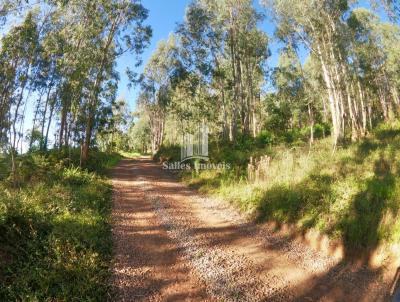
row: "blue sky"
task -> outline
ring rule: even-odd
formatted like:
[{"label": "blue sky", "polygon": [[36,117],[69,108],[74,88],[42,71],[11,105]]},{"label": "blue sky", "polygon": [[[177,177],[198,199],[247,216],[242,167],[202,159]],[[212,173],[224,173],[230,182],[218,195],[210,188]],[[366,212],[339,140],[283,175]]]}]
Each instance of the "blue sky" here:
[{"label": "blue sky", "polygon": [[[168,38],[169,34],[175,31],[177,24],[183,22],[186,8],[192,0],[143,0],[142,3],[149,11],[149,16],[146,23],[152,27],[153,33],[150,45],[145,50],[142,56],[143,64],[134,71],[140,73],[153,52],[156,48],[159,41]],[[129,81],[126,75],[126,70],[128,67],[133,68],[135,64],[135,57],[131,54],[127,53],[117,60],[117,69],[120,74],[120,80],[118,92],[118,97],[126,98],[131,110],[135,110],[138,91],[138,87],[128,88]],[[280,45],[274,40],[273,36],[275,29],[274,25],[266,18],[264,22],[259,27],[266,32],[270,38],[269,46],[272,54],[268,61],[268,67],[275,67],[278,61]],[[32,127],[33,103],[32,97],[29,101],[24,128],[24,133]],[[11,19],[2,31],[0,29],[0,36],[6,32],[9,27],[16,21]],[[260,5],[258,0],[253,0],[256,9],[263,11],[263,9]],[[304,49],[300,51],[300,56],[303,61],[308,54]],[[366,0],[361,0],[360,4],[365,7],[369,7]],[[384,21],[386,18],[381,11],[380,15]],[[53,122],[51,131],[52,133],[56,126]]]},{"label": "blue sky", "polygon": [[[168,37],[170,33],[174,32],[177,23],[183,22],[186,8],[191,1],[192,0],[143,0],[142,3],[149,11],[149,16],[146,23],[152,26],[153,31],[153,35],[150,46],[145,51],[142,56],[143,63],[136,71],[140,73],[153,52],[156,48],[159,41]],[[118,59],[117,69],[120,73],[121,80],[119,87],[119,97],[125,98],[128,102],[132,110],[134,111],[138,92],[138,88],[134,87],[130,89],[126,88],[129,83],[125,72],[127,67],[132,67],[134,64],[134,57],[128,53]],[[269,60],[269,66],[273,66],[276,64],[279,54],[277,51],[280,46],[273,42],[270,46],[273,54]],[[259,25],[272,38],[274,31],[274,26],[267,20]],[[254,3],[257,8],[261,10],[258,0],[254,0]]]},{"label": "blue sky", "polygon": [[[135,72],[141,72],[152,53],[156,48],[159,41],[168,37],[169,34],[175,30],[176,24],[183,21],[186,6],[190,3],[190,0],[144,0],[143,4],[149,11],[149,16],[146,23],[152,26],[153,34],[150,46],[147,48],[142,55],[143,63]],[[134,87],[129,90],[127,86],[129,82],[125,72],[127,67],[133,68],[135,62],[133,56],[128,53],[118,59],[117,69],[120,73],[121,80],[119,86],[119,96],[125,98],[128,102],[132,111],[135,107],[138,89]]]},{"label": "blue sky", "polygon": [[[135,71],[140,73],[153,52],[156,48],[159,41],[167,38],[170,33],[174,32],[177,23],[183,22],[186,8],[192,0],[143,0],[142,3],[149,11],[149,16],[146,23],[152,26],[153,31],[153,35],[150,46],[144,52],[142,56],[143,64]],[[119,97],[125,98],[128,102],[131,109],[134,111],[138,92],[138,87],[127,89],[128,81],[125,71],[127,67],[135,65],[133,56],[126,53],[123,57],[119,58],[117,68],[120,73],[121,80],[119,86]],[[268,60],[268,67],[275,67],[278,61],[280,45],[275,41],[273,37],[275,29],[274,25],[266,18],[262,24],[260,24],[260,28],[266,32],[270,38],[270,42],[269,46],[271,51],[271,56]],[[265,12],[263,8],[259,5],[260,0],[252,0],[257,10]],[[308,54],[304,49],[300,49],[300,58],[303,62]],[[362,6],[371,8],[367,0],[361,0],[357,6]],[[384,21],[387,21],[385,14],[382,12],[378,13]]]}]

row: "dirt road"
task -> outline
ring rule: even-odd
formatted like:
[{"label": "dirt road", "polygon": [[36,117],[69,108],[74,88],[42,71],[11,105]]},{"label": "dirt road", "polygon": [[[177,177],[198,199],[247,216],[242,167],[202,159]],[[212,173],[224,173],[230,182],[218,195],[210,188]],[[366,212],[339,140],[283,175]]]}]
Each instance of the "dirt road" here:
[{"label": "dirt road", "polygon": [[366,268],[357,268],[322,255],[297,241],[281,237],[266,227],[250,223],[235,210],[223,202],[201,196],[177,181],[171,174],[162,170],[161,166],[145,158],[134,160],[123,160],[113,171],[114,198],[113,215],[114,254],[113,283],[115,290],[115,301],[299,301],[386,301],[388,285],[379,281],[378,272],[371,271]]}]

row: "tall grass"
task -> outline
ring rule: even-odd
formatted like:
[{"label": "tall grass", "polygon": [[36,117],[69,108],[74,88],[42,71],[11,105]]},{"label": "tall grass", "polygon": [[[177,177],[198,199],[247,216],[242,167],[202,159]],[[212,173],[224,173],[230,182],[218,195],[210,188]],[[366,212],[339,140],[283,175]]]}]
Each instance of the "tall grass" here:
[{"label": "tall grass", "polygon": [[[333,154],[330,139],[324,139],[316,142],[310,151],[308,146],[289,147],[285,146],[276,146],[264,151],[272,156],[266,179],[254,183],[246,181],[244,161],[248,160],[248,156],[232,163],[235,168],[231,171],[206,171],[184,175],[185,181],[205,192],[213,194],[233,203],[246,212],[255,214],[260,221],[270,220],[296,224],[300,230],[313,228],[327,234],[331,237],[341,239],[349,250],[373,250],[379,243],[391,243],[400,241],[400,155],[398,151],[400,147],[400,124],[392,124],[379,126],[370,136],[359,143],[353,144],[340,148]],[[259,149],[255,152],[260,153]]]},{"label": "tall grass", "polygon": [[[65,159],[55,153],[51,152],[46,154],[30,154],[19,158],[19,188],[15,189],[7,177],[0,181],[0,301],[105,301],[109,294],[109,266],[112,246],[110,226],[111,186],[99,173],[104,171],[118,160],[117,156],[109,156],[105,154],[93,153],[86,170],[73,165],[77,158]],[[98,172],[88,172],[93,170]]]}]

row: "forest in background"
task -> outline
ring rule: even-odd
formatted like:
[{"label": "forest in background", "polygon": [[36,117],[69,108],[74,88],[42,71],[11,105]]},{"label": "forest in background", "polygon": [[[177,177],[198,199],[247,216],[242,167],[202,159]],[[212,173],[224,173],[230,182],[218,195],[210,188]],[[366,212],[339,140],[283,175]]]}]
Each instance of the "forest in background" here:
[{"label": "forest in background", "polygon": [[0,4],[0,252],[0,301],[105,301],[110,299],[110,266],[112,253],[111,220],[112,190],[107,173],[122,157],[108,148],[107,153],[99,151],[102,147],[101,134],[118,132],[127,123],[126,102],[117,98],[119,75],[116,69],[118,60],[124,53],[132,53],[132,74],[141,62],[140,57],[152,34],[151,28],[145,24],[149,11],[138,1],[110,0],[98,1],[57,1],[2,0]]},{"label": "forest in background", "polygon": [[[138,81],[141,91],[138,101],[140,110],[139,120],[149,134],[144,145],[149,146],[156,159],[172,162],[180,160],[180,142],[183,133],[194,133],[200,123],[206,123],[209,129],[209,156],[212,163],[230,163],[231,170],[216,170],[184,171],[180,174],[187,183],[203,192],[214,195],[237,206],[259,221],[275,221],[277,225],[288,224],[295,226],[300,234],[312,229],[344,244],[344,255],[356,254],[367,259],[382,245],[398,244],[400,236],[399,211],[399,170],[397,158],[399,127],[400,50],[399,4],[394,1],[371,1],[367,3],[359,1],[289,1],[269,0],[261,1],[262,11],[258,10],[252,1],[217,1],[197,0],[188,5],[184,21],[166,40],[160,42]],[[281,44],[277,66],[273,68],[267,65],[271,52],[269,46],[273,38]],[[269,36],[258,27],[265,17],[276,26],[275,36]]]},{"label": "forest in background", "polygon": [[[311,144],[316,136],[331,135],[334,148],[342,143],[359,140],[364,137],[380,122],[397,118],[399,105],[399,27],[397,21],[399,11],[396,2],[370,2],[376,11],[368,10],[357,1],[267,1],[261,1],[265,11],[257,11],[251,1],[195,1],[187,8],[185,20],[167,40],[160,42],[139,80],[141,91],[138,102],[142,111],[142,119],[149,119],[151,149],[154,154],[162,144],[175,144],[183,132],[190,132],[197,124],[206,121],[215,140],[237,142],[249,137],[263,136],[265,140],[285,141],[308,140]],[[270,55],[269,42],[272,38],[278,40],[282,44],[277,67],[271,69],[266,63]],[[265,17],[276,25],[275,37],[270,37],[258,27]],[[392,21],[381,21],[383,17]],[[307,55],[304,61],[299,57]]]},{"label": "forest in background", "polygon": [[[0,9],[2,24],[9,20],[19,20],[18,25],[2,29],[1,62],[0,146],[4,154],[11,158],[11,170],[16,173],[15,155],[23,152],[23,144],[31,151],[53,148],[61,150],[81,149],[81,165],[87,161],[90,148],[105,150],[134,149],[155,154],[162,145],[178,144],[183,133],[192,131],[199,123],[206,122],[215,141],[235,143],[252,138],[271,143],[308,141],[311,145],[315,138],[331,135],[334,150],[340,144],[361,140],[381,122],[396,119],[400,105],[399,88],[399,4],[390,0],[371,0],[367,9],[367,2],[353,1],[289,1],[260,1],[261,8],[256,9],[253,1],[193,1],[187,8],[184,20],[166,40],[161,41],[140,75],[135,68],[142,63],[139,57],[151,38],[151,28],[144,23],[149,12],[137,1],[44,1],[39,5],[28,1],[6,0]],[[117,59],[127,52],[135,53],[137,58],[128,71],[131,84],[140,88],[136,113],[129,113],[126,99],[117,99],[119,75],[115,68]],[[269,44],[272,39],[280,43],[277,67],[269,67],[267,61],[271,54]],[[275,36],[269,37],[259,26],[266,17],[276,27]],[[33,121],[26,121],[28,100],[34,100]],[[49,146],[49,132],[54,132],[53,146]],[[23,134],[25,123],[33,127]]]},{"label": "forest in background", "polygon": [[[39,2],[6,0],[1,3],[0,10],[1,24],[14,19],[17,24],[10,27],[1,39],[0,58],[0,89],[1,93],[0,110],[0,149],[10,158],[12,173],[16,179],[17,170],[16,155],[23,153],[23,143],[28,144],[28,151],[44,151],[54,148],[61,150],[81,149],[80,161],[83,166],[88,159],[90,149],[96,145],[95,138],[98,133],[111,132],[115,129],[115,119],[121,118],[118,113],[121,106],[116,99],[119,75],[115,68],[117,59],[125,53],[130,52],[137,56],[136,62],[132,62],[131,75],[140,61],[140,55],[149,42],[151,35],[151,28],[143,23],[149,12],[137,1],[43,1]],[[33,121],[26,121],[27,106],[33,104]],[[49,146],[49,129],[55,127],[53,146]],[[32,126],[28,133],[23,132],[25,122]],[[34,102],[28,103],[32,98]]]},{"label": "forest in background", "polygon": [[[301,231],[315,229],[344,243],[345,253],[362,252],[369,256],[382,244],[397,244],[400,239],[400,171],[398,150],[400,146],[400,26],[400,4],[395,0],[315,0],[261,0],[261,9],[249,0],[193,0],[187,8],[184,20],[168,38],[160,42],[141,74],[137,70],[152,33],[145,20],[150,12],[138,1],[116,0],[45,0],[41,1],[5,0],[0,5],[0,183],[0,298],[6,300],[69,300],[79,297],[99,301],[109,294],[109,267],[112,247],[110,225],[111,189],[106,179],[106,170],[117,163],[121,155],[132,156],[131,152],[148,153],[163,161],[179,160],[179,143],[183,133],[189,133],[205,122],[210,130],[210,162],[231,162],[230,170],[185,171],[181,176],[189,185],[232,203],[259,220],[294,224]],[[136,58],[128,72],[131,84],[140,89],[135,112],[129,112],[127,101],[117,97],[119,75],[116,69],[117,60],[130,51]],[[279,42],[279,59],[276,67],[267,66],[273,40]],[[276,26],[275,36],[269,36],[258,26],[266,18]],[[27,106],[34,103],[33,121],[27,121]],[[6,28],[5,23],[13,21],[14,25]],[[32,125],[28,132],[23,131],[26,125]],[[70,280],[79,280],[79,288]]]}]

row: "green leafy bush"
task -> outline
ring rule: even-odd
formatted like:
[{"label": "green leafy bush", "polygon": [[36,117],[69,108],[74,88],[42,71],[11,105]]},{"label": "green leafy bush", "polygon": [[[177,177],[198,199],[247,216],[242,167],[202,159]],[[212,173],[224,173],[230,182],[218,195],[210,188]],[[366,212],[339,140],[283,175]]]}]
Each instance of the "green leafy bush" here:
[{"label": "green leafy bush", "polygon": [[180,161],[180,154],[181,150],[179,145],[162,145],[157,152],[152,158],[158,161],[162,159],[164,161],[169,161],[173,162],[176,161]]},{"label": "green leafy bush", "polygon": [[[219,159],[232,160],[232,165],[236,168],[231,171],[208,171],[184,175],[185,181],[205,192],[215,194],[245,210],[257,215],[261,221],[272,220],[282,223],[293,223],[301,230],[313,228],[343,241],[348,251],[360,250],[371,251],[379,244],[399,242],[400,238],[400,162],[400,125],[396,123],[380,125],[371,135],[358,143],[341,147],[333,154],[330,138],[316,141],[311,149],[304,143],[295,147],[284,145],[274,146],[267,153],[272,157],[266,178],[254,183],[246,181],[246,166],[242,163],[250,156],[257,154],[260,150],[252,150],[236,156],[241,152],[230,147],[222,148],[217,152]],[[299,133],[292,133],[291,141],[295,141]],[[315,129],[323,129],[321,125]]]},{"label": "green leafy bush", "polygon": [[274,137],[273,133],[267,130],[262,130],[258,135],[256,138],[256,142],[259,147],[263,147],[267,145],[270,145],[274,143]]}]

